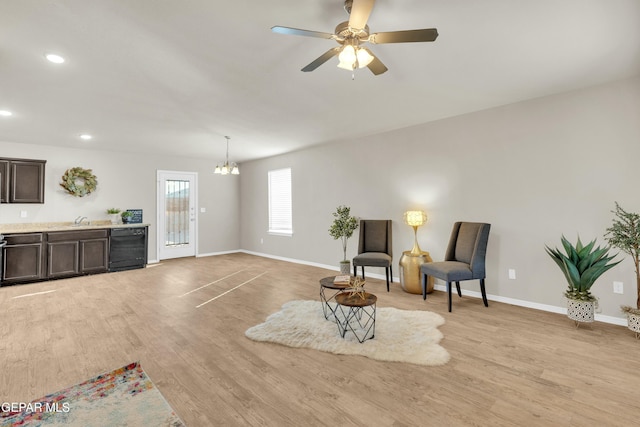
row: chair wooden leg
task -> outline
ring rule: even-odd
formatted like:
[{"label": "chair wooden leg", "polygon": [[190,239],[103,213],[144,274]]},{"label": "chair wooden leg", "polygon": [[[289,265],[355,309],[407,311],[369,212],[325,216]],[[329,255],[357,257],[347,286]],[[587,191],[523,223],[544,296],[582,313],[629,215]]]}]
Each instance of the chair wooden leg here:
[{"label": "chair wooden leg", "polygon": [[459,281],[457,281],[455,282],[456,286],[457,292],[460,298],[461,296],[462,298],[461,290],[460,286]]},{"label": "chair wooden leg", "polygon": [[354,277],[357,277],[357,267],[354,263],[353,270],[354,268]]},{"label": "chair wooden leg", "polygon": [[365,277],[365,273],[364,266],[361,266],[362,272],[362,278],[364,281]]},{"label": "chair wooden leg", "polygon": [[485,307],[488,307],[488,301],[486,296],[486,292],[484,279],[480,279],[480,283],[481,291],[482,296]]},{"label": "chair wooden leg", "polygon": [[447,285],[448,301],[448,311],[451,312],[452,310],[452,297],[451,284],[452,283],[447,281]]},{"label": "chair wooden leg", "polygon": [[389,268],[390,274],[390,279],[393,284],[393,276],[392,271],[392,267],[390,264]]},{"label": "chair wooden leg", "polygon": [[387,291],[388,293],[390,290],[389,278],[390,266],[389,268],[385,268],[386,277]]},{"label": "chair wooden leg", "polygon": [[422,292],[423,300],[426,300],[427,295],[426,291],[427,287],[427,282],[428,278],[426,274],[422,274],[421,276],[422,276],[421,280]]}]

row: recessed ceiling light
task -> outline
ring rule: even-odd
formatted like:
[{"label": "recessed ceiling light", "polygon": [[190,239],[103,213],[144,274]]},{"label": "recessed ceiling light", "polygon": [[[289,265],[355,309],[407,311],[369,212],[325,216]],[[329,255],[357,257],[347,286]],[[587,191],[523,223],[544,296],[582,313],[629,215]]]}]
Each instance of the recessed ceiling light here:
[{"label": "recessed ceiling light", "polygon": [[47,60],[53,63],[60,64],[65,62],[65,59],[62,57],[56,54],[46,54],[45,56]]},{"label": "recessed ceiling light", "polygon": [[8,117],[12,115],[12,112],[5,110],[0,110],[0,116]]},{"label": "recessed ceiling light", "polygon": [[88,140],[92,139],[92,135],[86,134],[82,134],[81,133],[80,138],[84,140]]}]

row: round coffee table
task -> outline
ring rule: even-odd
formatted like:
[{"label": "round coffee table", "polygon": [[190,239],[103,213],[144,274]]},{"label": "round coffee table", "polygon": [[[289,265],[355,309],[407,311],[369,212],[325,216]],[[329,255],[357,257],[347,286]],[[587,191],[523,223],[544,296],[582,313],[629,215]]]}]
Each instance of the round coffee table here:
[{"label": "round coffee table", "polygon": [[[350,284],[335,284],[334,282],[335,276],[329,276],[331,277],[326,277],[320,280],[320,298],[322,305],[324,317],[328,320],[331,316],[335,316],[335,308],[331,304],[331,300],[335,306],[335,297],[346,289],[350,287]],[[327,298],[326,290],[329,290],[329,298]],[[351,281],[353,281],[353,277],[351,277]]]},{"label": "round coffee table", "polygon": [[375,338],[375,327],[376,307],[377,297],[373,294],[365,292],[360,294],[356,293],[344,292],[335,296],[335,300],[337,304],[334,314],[335,318],[341,337],[344,338],[347,331],[351,331],[359,342],[362,343],[366,340]]}]

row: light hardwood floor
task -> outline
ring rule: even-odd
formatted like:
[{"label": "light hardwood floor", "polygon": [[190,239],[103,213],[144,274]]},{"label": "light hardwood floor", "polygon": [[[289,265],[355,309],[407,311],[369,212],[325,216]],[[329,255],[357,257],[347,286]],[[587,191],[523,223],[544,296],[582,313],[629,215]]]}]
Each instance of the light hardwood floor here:
[{"label": "light hardwood floor", "polygon": [[[239,253],[219,256],[166,261],[145,269],[0,288],[0,402],[29,401],[137,360],[188,426],[264,425],[269,426],[624,426],[636,425],[640,416],[640,343],[627,328],[597,322],[577,329],[566,316],[492,302],[486,309],[480,299],[454,296],[453,313],[446,312],[446,294],[436,291],[424,302],[420,296],[404,293],[396,282],[388,294],[383,280],[369,279],[366,289],[379,295],[378,305],[411,310],[429,310],[445,316],[442,345],[452,356],[446,366],[432,367],[374,361],[363,357],[345,356],[250,341],[243,332],[279,309],[282,304],[292,299],[318,299],[318,280],[336,272]],[[55,292],[19,298],[14,297],[51,290]]]}]

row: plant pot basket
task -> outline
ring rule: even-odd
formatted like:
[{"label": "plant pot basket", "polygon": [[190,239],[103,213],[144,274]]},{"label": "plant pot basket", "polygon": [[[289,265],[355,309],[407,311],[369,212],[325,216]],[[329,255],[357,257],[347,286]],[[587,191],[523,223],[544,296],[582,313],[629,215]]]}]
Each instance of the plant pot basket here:
[{"label": "plant pot basket", "polygon": [[575,321],[577,328],[579,325],[579,323],[589,323],[594,321],[594,302],[590,301],[581,301],[577,300],[567,299],[567,316],[571,319]]},{"label": "plant pot basket", "polygon": [[346,275],[350,274],[351,268],[351,262],[349,261],[345,262],[340,262],[340,272],[342,275]]},{"label": "plant pot basket", "polygon": [[627,313],[628,326],[628,330],[629,329],[635,332],[636,339],[640,339],[640,314]]}]

